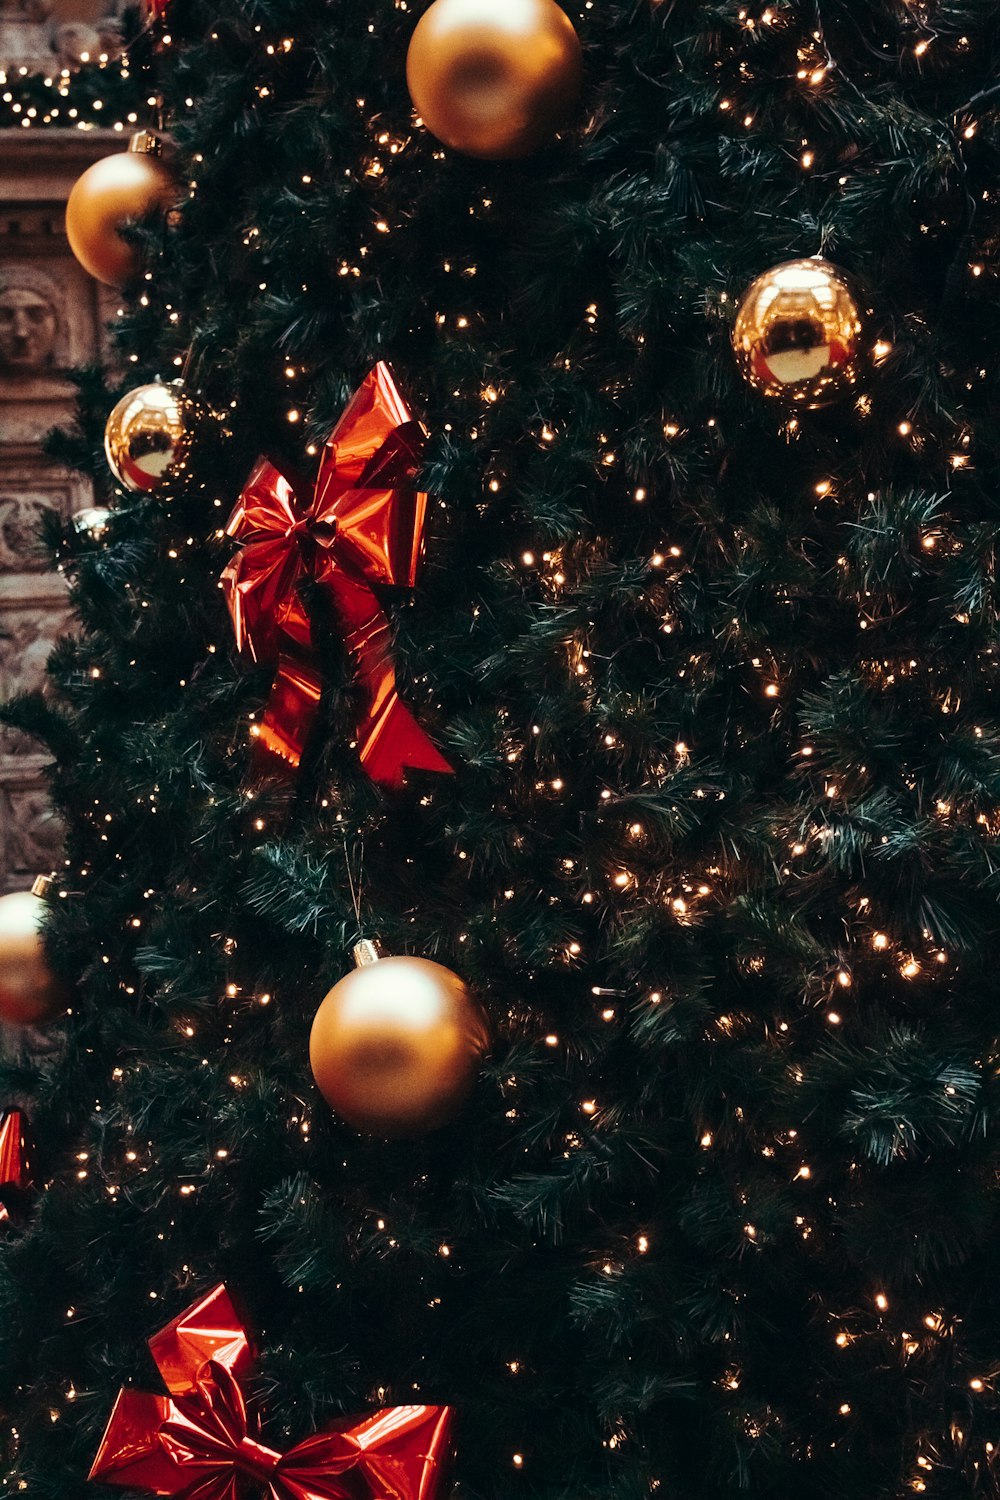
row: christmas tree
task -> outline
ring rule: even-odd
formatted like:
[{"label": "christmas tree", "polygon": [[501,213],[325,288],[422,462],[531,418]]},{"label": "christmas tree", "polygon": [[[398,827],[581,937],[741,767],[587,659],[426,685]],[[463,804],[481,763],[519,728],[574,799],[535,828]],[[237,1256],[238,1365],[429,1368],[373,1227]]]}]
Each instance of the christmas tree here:
[{"label": "christmas tree", "polygon": [[[55,653],[50,695],[8,704],[3,717],[46,743],[68,843],[47,919],[50,964],[75,989],[59,1063],[2,1075],[9,1097],[32,1093],[39,1190],[0,1231],[0,1439],[6,1496],[79,1500],[120,1387],[164,1393],[145,1340],[225,1282],[260,1344],[242,1384],[270,1451],[285,1453],[336,1421],[415,1402],[455,1409],[455,1478],[466,1496],[531,1500],[998,1494],[1000,1311],[993,1289],[998,1223],[995,980],[1000,813],[997,647],[1000,19],[994,0],[622,0],[564,6],[584,48],[583,89],[563,128],[509,161],[443,144],[413,113],[405,61],[424,0],[173,0],[152,41],[182,208],[135,230],[146,257],[116,321],[127,379],[82,375],[80,427],[58,449],[99,480],[109,514],[48,536],[70,583],[80,631]],[[439,1127],[388,1141],[327,1106],[309,1071],[312,1019],[361,938],[452,970],[488,1014],[491,1040],[466,1101]],[[310,531],[308,568],[258,613],[270,650],[239,651],[226,605],[248,541],[226,531],[249,477],[308,504],[345,407],[384,360],[402,401],[386,486],[424,541],[423,571],[383,568],[359,643],[317,554],[345,579],[344,526]],[[147,493],[110,484],[101,441],[114,400],[157,375],[186,383],[178,459]],[[171,1493],[244,1500],[270,1479],[280,1500],[397,1494],[349,1473],[283,1489],[260,1457],[209,1472],[182,1454]],[[403,785],[379,772],[370,723],[393,670],[413,752]],[[259,742],[301,735],[301,765],[265,775]],[[817,352],[808,332],[835,305],[847,321]],[[820,255],[805,271],[747,288],[778,265]],[[775,343],[766,310],[781,293],[792,304]],[[309,621],[291,649],[287,610]]]}]

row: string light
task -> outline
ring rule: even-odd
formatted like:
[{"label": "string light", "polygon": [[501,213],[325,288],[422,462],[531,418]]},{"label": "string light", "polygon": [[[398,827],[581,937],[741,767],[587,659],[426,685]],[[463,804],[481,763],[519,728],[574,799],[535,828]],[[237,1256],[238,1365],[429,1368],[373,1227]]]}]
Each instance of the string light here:
[{"label": "string light", "polygon": [[[698,907],[698,898],[705,899],[717,887],[725,890],[727,874],[717,872],[713,877],[713,885],[695,882],[681,893],[680,882],[666,876],[662,868],[650,871],[653,861],[658,858],[663,862],[661,849],[657,845],[658,831],[654,815],[647,817],[644,809],[645,823],[623,820],[620,825],[630,841],[628,849],[630,867],[634,863],[635,869],[608,869],[614,862],[609,858],[604,858],[597,869],[588,871],[590,885],[596,887],[579,893],[578,885],[567,877],[567,884],[573,887],[567,897],[586,907],[597,907],[592,911],[579,913],[580,924],[590,924],[586,931],[596,930],[608,913],[620,909],[630,913],[634,910],[641,912],[655,901],[660,920],[671,914],[678,918],[686,918]],[[852,933],[846,940],[838,932],[837,941],[844,949],[842,967],[835,968],[834,964],[840,961],[840,954],[832,960],[827,956],[816,980],[815,1010],[813,1014],[818,1021],[824,1018],[832,1026],[844,1025],[844,1016],[838,1011],[825,1008],[824,1001],[839,990],[846,991],[855,984],[851,966],[856,973],[859,997],[863,995],[867,976],[872,969],[893,975],[897,972],[906,981],[925,980],[929,974],[932,979],[947,962],[947,955],[939,949],[925,951],[916,943],[921,955],[921,960],[911,953],[900,953],[896,940],[887,932]],[[543,540],[544,528],[536,523],[530,534],[533,540],[533,548],[520,553],[520,564],[526,569],[539,569],[538,574],[530,578],[521,575],[521,583],[527,595],[537,591],[548,607],[556,608],[557,590],[568,590],[561,597],[572,602],[577,580],[586,574],[586,567],[579,567],[575,573],[572,557],[557,564],[551,560],[551,555],[542,551],[549,541]],[[452,412],[454,419],[453,428],[457,441],[465,442],[467,433],[470,441],[475,441],[482,433],[484,447],[489,443],[491,431],[490,423],[497,421],[502,414],[490,409],[503,406],[508,394],[499,380],[486,382],[480,386],[478,380],[471,393],[462,392],[457,399],[457,411]],[[636,738],[630,727],[617,733],[603,733],[595,744],[601,755],[600,764],[606,768],[606,778],[617,790],[607,788],[591,794],[599,800],[601,807],[592,815],[606,819],[614,816],[628,786],[629,758]],[[645,485],[634,485],[626,472],[629,459],[629,447],[622,441],[620,432],[609,424],[608,434],[600,436],[600,447],[590,455],[588,461],[593,469],[600,471],[601,483],[609,486],[608,494],[617,494],[626,499],[630,495],[639,506],[647,501],[650,491]],[[830,763],[829,741],[813,729],[817,745],[806,744],[797,749],[790,747],[803,762],[799,770],[804,785],[809,781],[810,773],[809,763],[814,760],[830,773],[823,781],[824,796],[829,800],[839,797],[843,791],[846,805],[850,799],[852,786],[856,784],[854,770],[838,759],[834,768]],[[822,858],[834,858],[836,849],[835,830],[819,831],[784,829],[782,835],[782,859],[787,858],[786,850],[790,849],[795,859],[804,860],[804,864],[788,867],[800,872],[794,878],[807,879]],[[369,214],[365,221],[372,233],[373,246],[358,247],[356,252],[345,247],[344,253],[349,257],[335,266],[338,277],[354,281],[363,276],[373,275],[372,266],[376,265],[380,252],[375,237],[394,239],[404,233],[398,217],[372,219]],[[544,737],[540,726],[533,724],[528,749],[523,751],[525,756],[539,754],[533,775],[537,777],[536,785],[555,796],[546,802],[546,807],[551,809],[553,819],[559,819],[571,804],[568,795],[561,810],[558,801],[559,795],[566,790],[566,772],[554,776],[551,760],[546,758],[544,744],[550,733],[547,729]],[[377,143],[379,155],[370,157],[364,164],[364,173],[371,181],[366,191],[381,193],[385,190],[387,175],[391,180],[393,169],[393,159],[407,147],[404,140],[390,138],[388,132],[379,129],[377,136],[369,137]],[[818,56],[816,47],[809,42],[807,55],[797,73],[798,81],[804,85],[802,95],[806,98],[805,90],[829,90],[831,94],[838,85],[836,66]],[[655,551],[649,552],[644,548],[641,556],[648,559],[649,568],[660,574],[659,578],[648,578],[645,584],[650,594],[657,590],[665,591],[673,580],[684,577],[680,568],[674,570],[672,563],[682,555],[679,546],[668,546],[661,540]],[[678,447],[671,450],[671,462],[680,461],[686,449],[693,448],[700,433],[707,445],[706,426],[710,430],[715,427],[715,418],[706,424],[703,415],[688,428],[679,416],[662,423],[663,438]],[[726,88],[735,97],[722,99],[717,106],[722,114],[732,116],[731,121],[720,122],[720,128],[732,131],[735,140],[738,126],[750,129],[755,116],[745,108],[746,102],[739,83],[727,79]],[[818,501],[834,496],[835,487],[839,492],[834,498],[836,504],[843,498],[845,506],[850,502],[849,477],[838,470],[836,487],[833,478],[821,477],[815,480],[809,475],[804,481],[800,479],[798,493],[805,487],[805,499],[810,500],[809,485]],[[555,449],[558,456],[560,448],[570,448],[568,428],[559,426],[555,420],[560,408],[554,402],[549,406],[543,406],[542,410],[549,410],[554,414],[538,429],[537,423],[542,418],[536,414],[532,431],[547,449]],[[575,677],[587,677],[588,681],[580,685],[579,691],[600,693],[602,667],[595,640],[593,656],[584,657],[582,646],[573,662],[572,672]],[[749,38],[757,38],[762,28],[773,28],[777,31],[790,25],[790,15],[769,9],[756,16],[748,9],[740,12],[740,21]],[[736,1011],[740,1003],[727,999],[727,1005],[733,1013],[718,1017],[716,1027],[712,1030],[713,1045],[725,1046],[718,1034],[739,1036],[740,1030],[751,1023],[750,1006],[746,1006],[748,1015],[744,1016]],[[667,763],[662,770],[663,786],[669,785],[669,778],[691,764],[691,752],[686,741],[678,740],[672,758],[668,747],[659,747],[657,753],[660,760]],[[559,1015],[559,1024],[567,1041],[561,1056],[544,1059],[546,1070],[558,1075],[566,1064],[566,1058],[576,1056],[575,1021],[566,1019],[554,1006],[553,1015]],[[441,311],[436,316],[436,326],[449,331],[447,337],[452,337],[454,330],[466,331],[476,326],[479,314],[470,307],[459,314],[449,305],[447,312]],[[664,653],[678,650],[678,642],[685,639],[684,630],[690,630],[690,624],[684,618],[682,609],[677,607],[669,620],[664,620],[664,635],[673,636],[668,642],[659,637]],[[663,1024],[675,997],[673,977],[665,990],[654,990],[648,993],[640,1010],[645,1015],[645,1007],[663,1007],[660,1018],[651,1020],[651,1025]],[[287,398],[293,397],[301,403],[286,410],[287,421],[294,426],[301,423],[305,425],[309,410],[307,393],[304,384],[286,392]],[[525,891],[524,875],[512,865],[510,869],[504,871],[503,878],[513,883],[503,887],[504,901],[523,900],[531,893]],[[471,302],[471,293],[476,289],[468,284],[475,273],[475,267],[462,265],[461,259],[456,257],[454,261],[444,262],[445,274],[454,278],[453,286],[465,285]],[[782,671],[775,679],[761,683],[761,677],[757,678],[757,691],[770,701],[782,697],[781,679],[786,678],[782,661]],[[582,947],[580,942],[548,936],[546,940],[550,945],[551,951],[575,957],[581,955]],[[947,541],[939,532],[927,532],[922,536],[919,544],[923,552],[930,554],[938,551],[941,556]],[[590,303],[582,317],[581,337],[584,332],[593,333],[603,319],[597,303]],[[895,422],[895,431],[900,438],[909,440],[917,437],[909,420],[897,422],[891,414],[882,420],[887,423],[886,430],[891,436]],[[599,1015],[602,1021],[610,1023],[616,1019],[617,1011],[613,1006],[587,1006],[587,1023],[592,1029],[595,1018]],[[798,417],[791,417],[781,423],[780,431],[790,438],[799,433],[803,425],[807,436],[810,429],[810,417],[804,414],[801,426]],[[490,497],[501,493],[502,480],[492,474],[488,479],[484,479],[480,499],[488,506]],[[802,142],[803,149],[798,153],[799,164],[804,171],[812,171],[816,162],[816,147]],[[767,1146],[762,1154],[773,1162],[776,1155],[787,1182],[787,1173],[795,1167],[786,1155],[783,1159],[780,1147]],[[880,340],[874,346],[873,357],[876,364],[886,363],[894,352],[892,344],[886,340]],[[940,463],[947,463],[951,470],[958,471],[968,467],[969,455],[960,452],[943,456]],[[262,48],[270,58],[292,49],[292,38],[280,42],[271,41]],[[638,1255],[645,1255],[649,1251],[650,1241],[646,1233],[635,1235],[633,1231],[627,1231]],[[837,1348],[846,1349],[860,1336],[841,1329],[833,1336]],[[788,1023],[768,1016],[769,1037],[773,1040],[776,1034],[785,1035],[789,1029]],[[740,1370],[734,1369],[726,1372],[723,1383],[731,1392],[739,1390],[741,1382]],[[656,776],[648,775],[648,759],[636,775],[636,784],[659,786]],[[715,1137],[713,1131],[704,1130],[695,1137],[701,1150],[708,1151],[713,1148]],[[838,996],[838,1001],[844,1000],[844,1012],[852,1024],[856,1024],[856,1003],[854,997]],[[939,1335],[942,1328],[942,1320],[939,1314],[928,1314],[923,1320],[927,1330]],[[766,1246],[766,1236],[751,1222],[744,1225],[744,1234],[751,1242],[763,1240]],[[935,812],[940,820],[963,815],[960,805],[956,815],[949,804],[939,804]],[[597,1100],[586,1098],[579,1106],[584,1115],[592,1117],[598,1113]],[[756,957],[740,971],[746,976],[764,968],[764,957]],[[985,274],[985,266],[978,260],[968,263],[968,275],[973,278],[978,278]],[[542,1039],[545,1048],[554,1049],[560,1047],[560,1037],[554,1032],[547,1032]],[[290,381],[303,378],[295,364],[290,363],[284,367],[285,378]],[[923,57],[930,45],[930,40],[922,38],[913,48],[914,56]],[[521,752],[504,747],[505,764],[515,766]],[[803,1164],[798,1167],[794,1177],[805,1182],[811,1178],[811,1167]],[[888,1301],[884,1293],[878,1292],[874,1300],[879,1313],[888,1311]],[[490,207],[490,199],[479,199],[477,193],[477,200],[470,212],[477,214]],[[678,948],[680,959],[679,964],[678,993],[683,994],[683,958],[686,950]],[[977,820],[985,835],[991,830],[989,815],[979,812]],[[778,664],[762,658],[758,671],[777,672]],[[568,1136],[565,1140],[570,1152],[582,1149],[579,1137]],[[179,1186],[179,1193],[186,1198],[198,1191],[195,1185],[187,1183]],[[243,246],[249,250],[260,236],[256,228],[249,232]],[[624,1032],[629,1009],[633,1003],[631,996],[621,1007],[622,1027]],[[296,1117],[299,1134],[306,1137],[311,1129],[307,1120]],[[517,567],[517,542],[510,542],[509,547],[509,561],[511,566]],[[241,1074],[234,1074],[228,1079],[234,1088],[246,1087],[246,1081]],[[976,1392],[984,1390],[984,1381],[977,1376],[969,1380],[969,1388]],[[962,131],[963,140],[971,140],[975,133],[975,122],[969,122]],[[266,83],[258,86],[258,95],[262,100],[272,98],[272,91]],[[684,937],[680,930],[681,923],[671,923],[670,930],[678,944]],[[226,997],[232,999],[242,993],[236,984],[225,986]],[[503,481],[516,496],[516,477],[512,471]],[[131,1149],[125,1153],[125,1159],[131,1166],[139,1161],[139,1153]],[[525,1463],[524,1455],[519,1452],[513,1454],[511,1461],[515,1468],[521,1468]],[[224,1147],[214,1151],[214,1160],[224,1162],[230,1154]],[[441,1243],[437,1252],[443,1260],[451,1256],[451,1246]],[[604,1263],[605,1274],[618,1274],[618,1267],[614,1261],[609,1260]],[[743,619],[734,621],[734,634],[742,629],[746,640],[747,621]],[[254,830],[263,832],[266,826],[265,819],[261,817],[252,819]],[[507,1361],[506,1367],[513,1374],[517,1374],[522,1367],[518,1360]],[[255,998],[258,1005],[266,1007],[271,1001],[271,993],[266,993]],[[868,943],[875,953],[888,956],[886,961],[875,963],[867,949]],[[846,569],[856,567],[852,557],[842,557],[839,565]],[[181,1033],[193,1039],[195,1035],[195,1028],[185,1023]],[[804,1190],[803,1201],[811,1201],[821,1195],[814,1191]],[[844,1401],[838,1408],[840,1415],[845,1416],[851,1413],[851,1406]],[[922,1456],[915,1460],[921,1469],[930,1469],[930,1461]],[[911,456],[912,445],[908,443],[906,452],[901,454],[899,462],[907,462]],[[706,764],[712,763],[714,747],[709,745],[704,755]],[[311,174],[302,174],[301,179],[302,186],[310,186],[314,180]],[[12,98],[6,101],[23,113],[25,108],[20,99],[16,101]],[[607,1439],[607,1446],[612,1449],[618,1446],[620,1439],[615,1435]],[[648,836],[654,852],[644,854],[642,843]],[[118,1067],[112,1076],[116,1082],[121,1082],[126,1074]],[[882,920],[892,927],[892,916],[888,911],[881,911]],[[477,422],[482,421],[482,427],[469,427],[470,409]],[[934,567],[934,559],[929,557],[921,561],[920,566],[930,568]],[[789,1131],[787,1139],[782,1136],[782,1144],[786,1148],[797,1132]],[[526,726],[519,726],[517,732],[518,739],[527,739]],[[623,765],[627,768],[620,783],[616,779],[616,770]],[[842,809],[826,809],[822,812],[822,817],[832,817]],[[61,87],[62,75],[49,86],[55,92]],[[468,862],[467,851],[458,851],[456,858],[460,861]],[[386,1221],[380,1217],[376,1222],[379,1232],[385,1231]],[[175,546],[167,553],[176,562],[180,555]],[[94,107],[107,113],[106,101],[98,101]],[[571,361],[567,359],[559,364],[558,368],[571,369]],[[140,918],[132,918],[130,924],[134,929],[141,926]],[[958,447],[958,443],[953,434],[948,437],[948,445]],[[586,1137],[595,1133],[581,1124],[580,1130]],[[144,306],[149,307],[151,298],[144,294],[140,300]],[[707,783],[712,779],[709,771],[702,771],[702,778]],[[313,456],[317,450],[315,444],[310,444],[306,451]],[[94,681],[100,680],[100,668],[93,668]],[[432,801],[429,797],[421,801],[421,807],[429,807]],[[710,1161],[703,1164],[705,1172],[714,1171]],[[563,861],[563,869],[572,870],[572,861]],[[816,507],[817,526],[824,508]],[[534,1044],[537,1053],[539,1027],[534,1033]],[[927,420],[922,409],[918,415],[922,425]],[[799,1227],[805,1232],[810,1227],[799,1219]],[[909,1348],[912,1343],[914,1352],[919,1347],[908,1339],[904,1347]],[[638,526],[642,517],[633,512],[633,519]],[[913,1488],[923,1488],[923,1480],[916,1480]],[[108,1184],[107,1192],[117,1191],[116,1184]],[[755,697],[756,712],[761,713],[759,698]],[[788,166],[794,170],[795,156],[794,152]],[[75,1316],[75,1310],[71,1308],[67,1313],[67,1319]],[[467,395],[469,404],[463,410],[462,401]],[[110,964],[112,960],[107,956],[102,956],[103,963]],[[799,1021],[794,1018],[793,1026],[798,1034]],[[594,945],[588,940],[588,954],[592,953]],[[693,807],[695,794],[692,790],[689,805]],[[360,110],[366,108],[364,100],[358,100]],[[112,822],[111,814],[97,814]],[[832,1037],[827,1041],[831,1049],[836,1045]],[[902,359],[906,351],[901,346],[898,357]],[[427,1306],[436,1305],[441,1299],[433,1299]],[[914,1004],[913,996],[908,996],[906,1004]],[[77,112],[75,108],[67,112],[74,118]],[[841,187],[847,183],[848,178],[840,178]],[[533,743],[540,738],[543,742],[542,747]],[[698,795],[704,799],[704,789],[699,789]],[[657,1480],[651,1482],[651,1489],[659,1485]],[[608,802],[615,803],[611,810],[605,806]],[[706,1109],[710,1117],[714,1117],[714,1110]],[[869,622],[864,620],[861,628],[867,628]],[[805,452],[803,443],[796,452]],[[857,420],[857,415],[852,409],[852,420]],[[801,1071],[793,1075],[801,1081]],[[895,452],[900,455],[900,445],[896,445]],[[646,536],[647,547],[653,538]],[[543,565],[537,562],[538,557],[543,557]],[[125,991],[134,994],[134,986]],[[696,665],[693,657],[688,667]],[[406,5],[398,5],[398,9],[405,10]],[[266,288],[267,282],[260,282],[261,287]],[[849,552],[846,542],[840,544]],[[157,1294],[150,1291],[150,1297],[155,1298]],[[254,732],[259,733],[258,727],[253,725]],[[492,461],[496,463],[496,455],[492,454]],[[620,475],[615,472],[605,472],[620,469]],[[606,756],[603,751],[615,752]],[[665,534],[669,537],[669,531],[665,526]],[[622,895],[620,903],[616,891]],[[398,229],[393,228],[393,224],[400,224]],[[876,401],[875,412],[877,417],[878,405]],[[754,963],[759,963],[759,968],[754,969]],[[699,769],[702,764],[699,751]],[[652,493],[658,493],[659,485]],[[795,838],[787,838],[794,832]],[[717,441],[722,441],[721,433]],[[825,462],[830,462],[828,454]],[[703,452],[711,451],[706,447]],[[253,998],[251,989],[248,994]],[[918,995],[921,987],[917,986]]]}]

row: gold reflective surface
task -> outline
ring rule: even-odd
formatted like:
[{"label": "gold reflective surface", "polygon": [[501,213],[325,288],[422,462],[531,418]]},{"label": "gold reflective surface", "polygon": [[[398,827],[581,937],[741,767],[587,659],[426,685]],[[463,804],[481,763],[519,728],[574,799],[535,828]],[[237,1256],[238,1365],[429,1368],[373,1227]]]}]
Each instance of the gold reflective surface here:
[{"label": "gold reflective surface", "polygon": [[732,338],[741,371],[751,386],[766,396],[808,407],[819,407],[844,396],[859,382],[863,328],[859,305],[845,275],[827,261],[813,258],[791,261],[772,268],[753,281],[740,306]]},{"label": "gold reflective surface", "polygon": [[130,392],[118,402],[108,418],[105,431],[105,450],[112,472],[122,485],[132,491],[149,493],[155,490],[168,469],[186,456],[190,434],[190,412],[180,381],[169,384],[154,382]]}]

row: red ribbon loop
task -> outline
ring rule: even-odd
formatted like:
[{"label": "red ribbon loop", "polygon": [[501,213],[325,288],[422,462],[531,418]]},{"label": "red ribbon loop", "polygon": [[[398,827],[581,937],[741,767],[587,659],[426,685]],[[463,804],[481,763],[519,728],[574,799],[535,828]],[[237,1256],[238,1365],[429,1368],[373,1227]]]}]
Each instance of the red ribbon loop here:
[{"label": "red ribbon loop", "polygon": [[372,780],[394,788],[402,785],[408,768],[450,774],[451,768],[398,696],[389,625],[372,585],[415,586],[419,568],[428,495],[413,487],[427,433],[410,415],[387,365],[381,362],[368,374],[326,443],[312,497],[303,500],[285,476],[265,459],[258,460],[226,528],[229,535],[244,544],[221,575],[238,645],[258,661],[276,661],[277,671],[264,718],[255,730],[259,746],[294,770],[299,765],[316,717],[323,685],[316,665],[312,623],[301,596],[301,585],[310,580],[325,588],[356,666],[362,701],[357,725],[360,758]]},{"label": "red ribbon loop", "polygon": [[252,1367],[251,1347],[224,1286],[219,1286],[149,1342],[170,1396],[164,1397],[129,1390],[121,1391],[89,1478],[184,1500],[247,1500],[262,1494],[272,1500],[437,1500],[450,1445],[452,1413],[449,1407],[411,1406],[385,1409],[367,1417],[341,1420],[283,1454],[262,1444],[251,1427],[241,1383]]}]

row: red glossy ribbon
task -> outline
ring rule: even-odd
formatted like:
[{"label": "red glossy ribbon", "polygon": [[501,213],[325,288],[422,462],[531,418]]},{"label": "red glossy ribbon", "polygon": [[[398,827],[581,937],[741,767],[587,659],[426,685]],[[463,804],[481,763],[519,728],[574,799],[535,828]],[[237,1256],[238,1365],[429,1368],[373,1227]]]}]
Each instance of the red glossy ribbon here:
[{"label": "red glossy ribbon", "polygon": [[259,460],[227,525],[228,534],[244,544],[221,576],[239,647],[259,661],[277,661],[277,673],[265,715],[256,732],[261,748],[297,769],[316,717],[322,686],[315,656],[312,623],[300,593],[308,579],[325,587],[356,665],[363,701],[358,723],[359,755],[369,775],[378,783],[399,788],[408,768],[450,774],[451,768],[398,696],[389,624],[371,585],[414,586],[418,574],[428,496],[412,487],[427,433],[409,411],[385,362],[373,368],[350,402],[325,447],[312,497],[306,501],[268,460]]},{"label": "red glossy ribbon", "polygon": [[436,1500],[451,1448],[452,1408],[436,1406],[409,1406],[385,1409],[367,1417],[341,1420],[283,1454],[261,1443],[258,1423],[249,1415],[241,1385],[252,1369],[253,1357],[249,1341],[225,1287],[219,1286],[149,1341],[151,1352],[170,1394],[166,1397],[124,1389],[120,1394],[89,1478],[186,1500],[246,1500],[262,1492],[273,1500]]},{"label": "red glossy ribbon", "polygon": [[33,1153],[30,1129],[26,1113],[20,1109],[12,1109],[5,1114],[0,1125],[0,1225],[10,1221],[10,1210],[20,1197],[31,1189],[34,1183],[31,1161]]}]

